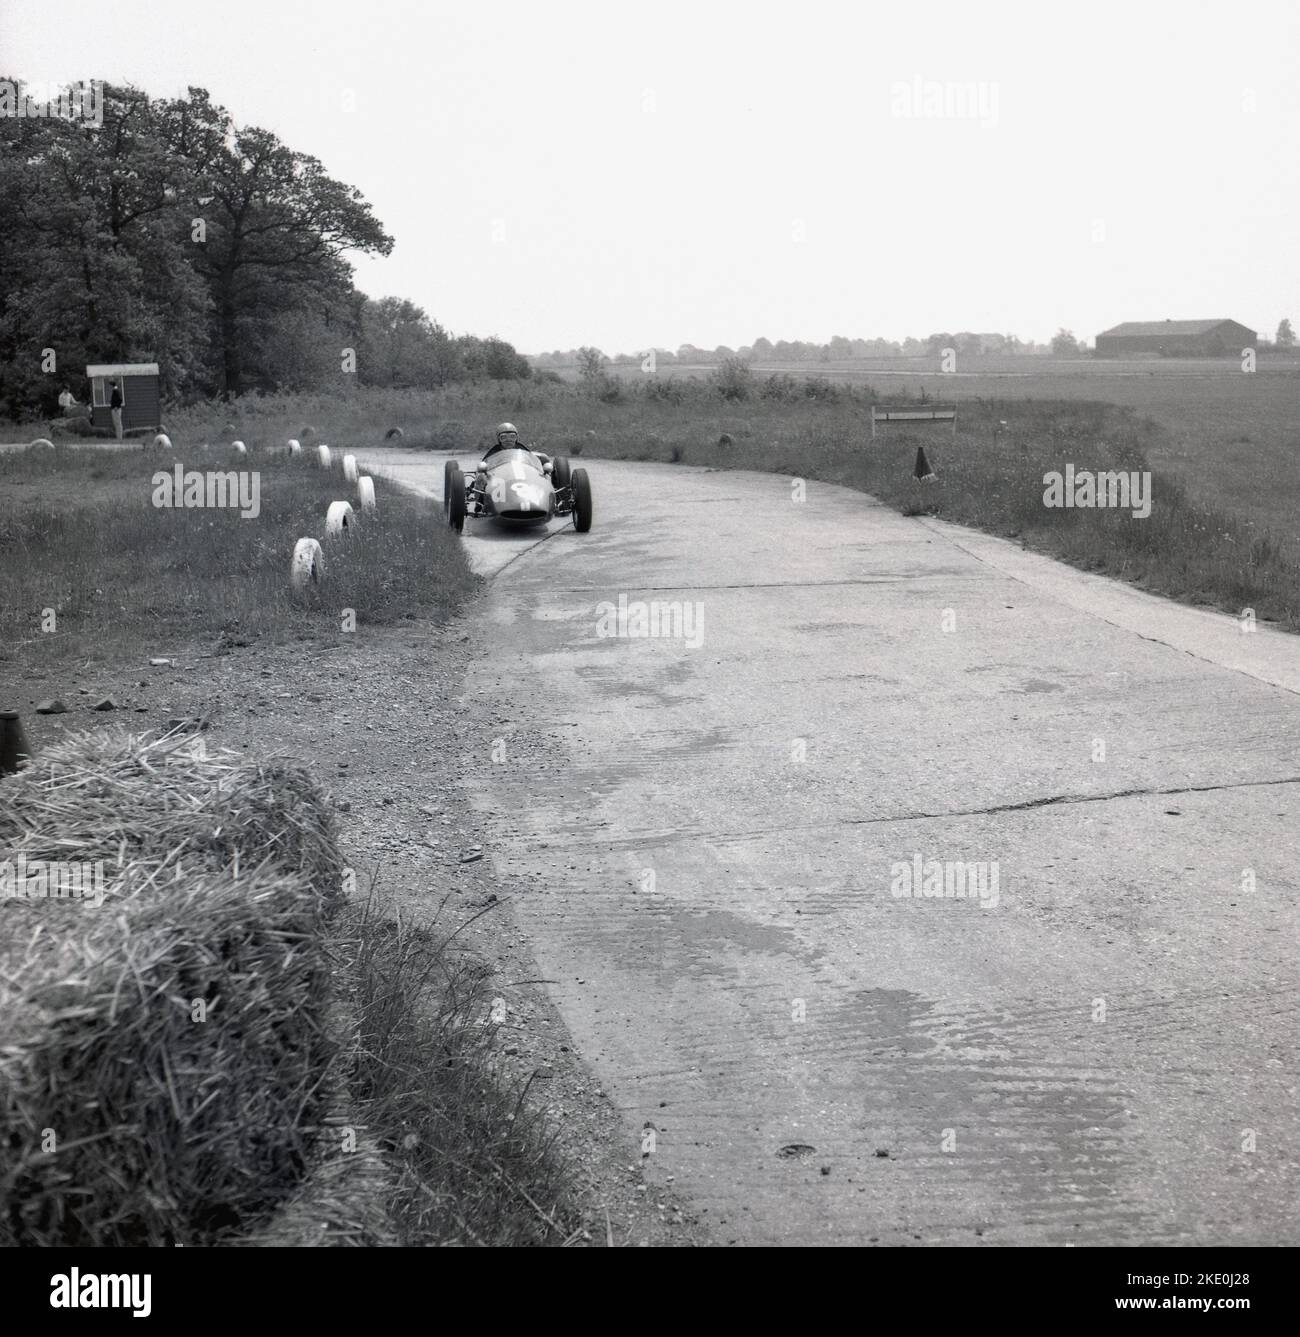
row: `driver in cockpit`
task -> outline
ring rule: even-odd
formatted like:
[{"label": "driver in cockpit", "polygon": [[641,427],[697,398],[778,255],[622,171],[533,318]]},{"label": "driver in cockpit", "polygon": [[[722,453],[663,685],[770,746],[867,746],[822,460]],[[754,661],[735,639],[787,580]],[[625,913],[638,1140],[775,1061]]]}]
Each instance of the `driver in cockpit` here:
[{"label": "driver in cockpit", "polygon": [[[520,444],[518,430],[512,422],[501,422],[496,427],[494,444],[487,449],[477,470],[471,489],[471,493],[476,489],[481,491],[487,489],[487,472],[493,463],[492,456],[513,449],[521,449],[527,451],[537,459],[544,473],[551,476],[553,468],[552,457],[531,447]],[[470,511],[474,512],[475,508],[472,503]]]}]

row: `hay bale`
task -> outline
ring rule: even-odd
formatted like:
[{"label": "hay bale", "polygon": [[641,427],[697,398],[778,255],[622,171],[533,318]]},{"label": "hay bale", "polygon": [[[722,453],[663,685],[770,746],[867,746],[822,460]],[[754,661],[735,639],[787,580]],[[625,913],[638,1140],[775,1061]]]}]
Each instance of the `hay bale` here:
[{"label": "hay bale", "polygon": [[8,858],[104,861],[104,903],[10,897],[0,903],[0,1192],[10,1208],[0,1219],[0,1245],[155,1245],[211,1243],[249,1233],[294,1191],[311,1159],[323,1108],[323,1084],[337,1053],[328,1031],[332,963],[324,939],[329,918],[342,902],[342,867],[327,806],[302,768],[251,763],[232,753],[206,754],[201,741],[181,736],[151,740],[119,733],[75,736],[40,752],[6,787],[0,842]]},{"label": "hay bale", "polygon": [[[313,1162],[296,1190],[285,1200],[265,1226],[239,1241],[245,1247],[361,1247],[394,1246],[401,1243],[387,1211],[395,1192],[394,1178],[382,1151],[348,1091],[345,1071],[337,1063],[330,1073],[327,1096],[329,1110],[323,1119]],[[332,1006],[329,1028],[331,1034],[349,1037],[349,1045],[357,1043],[357,1023],[353,1006],[337,996]],[[338,955],[346,959],[350,955],[349,929],[345,927],[337,940]]]},{"label": "hay bale", "polygon": [[342,1113],[329,1116],[316,1160],[298,1188],[264,1227],[238,1242],[245,1247],[393,1247],[401,1243],[386,1210],[394,1192],[393,1177],[382,1152],[369,1133],[358,1128],[356,1150],[338,1151],[338,1137],[350,1116]]}]

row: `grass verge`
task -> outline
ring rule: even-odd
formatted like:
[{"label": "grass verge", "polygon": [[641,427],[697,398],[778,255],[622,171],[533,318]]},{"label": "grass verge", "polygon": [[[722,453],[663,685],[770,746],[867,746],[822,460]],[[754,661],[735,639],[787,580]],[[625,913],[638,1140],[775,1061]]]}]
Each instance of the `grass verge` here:
[{"label": "grass verge", "polygon": [[583,1218],[572,1170],[557,1143],[558,1132],[529,1100],[529,1083],[514,1091],[499,1081],[492,1054],[496,1033],[489,968],[455,951],[454,937],[378,915],[372,902],[354,912],[349,940],[350,1009],[357,1038],[350,1082],[362,1118],[386,1156],[394,1180],[389,1213],[400,1242],[407,1245],[564,1245],[582,1235]]},{"label": "grass verge", "polygon": [[[329,470],[283,451],[234,456],[225,451],[58,448],[0,454],[0,562],[4,572],[0,621],[0,657],[39,652],[43,663],[74,652],[105,660],[166,654],[180,643],[215,634],[231,645],[350,629],[349,609],[357,625],[449,615],[475,584],[460,545],[442,522],[435,505],[376,478],[377,511],[358,520],[342,539],[325,538],[325,512],[333,500],[356,501],[356,487],[344,479],[339,452]],[[247,474],[245,499],[256,494],[258,513],[247,515],[236,506],[164,507],[154,504],[162,477],[173,478],[178,462],[187,474]],[[301,592],[290,589],[289,572],[294,545],[300,537],[316,537],[324,547],[324,578]]]}]

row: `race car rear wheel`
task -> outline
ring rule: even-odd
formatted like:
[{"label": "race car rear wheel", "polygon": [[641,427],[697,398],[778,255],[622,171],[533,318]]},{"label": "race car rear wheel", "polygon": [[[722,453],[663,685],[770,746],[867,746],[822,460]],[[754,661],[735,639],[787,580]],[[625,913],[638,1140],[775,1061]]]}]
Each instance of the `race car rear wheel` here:
[{"label": "race car rear wheel", "polygon": [[450,527],[458,533],[462,532],[466,511],[466,496],[464,476],[456,461],[450,460],[445,464],[444,479],[444,512]]},{"label": "race car rear wheel", "polygon": [[552,469],[552,484],[557,490],[569,487],[571,482],[571,466],[569,460],[564,457],[557,456],[553,458]]},{"label": "race car rear wheel", "polygon": [[591,488],[586,470],[582,468],[572,470],[571,481],[574,503],[574,527],[579,532],[587,532],[591,528],[593,516],[593,506]]}]

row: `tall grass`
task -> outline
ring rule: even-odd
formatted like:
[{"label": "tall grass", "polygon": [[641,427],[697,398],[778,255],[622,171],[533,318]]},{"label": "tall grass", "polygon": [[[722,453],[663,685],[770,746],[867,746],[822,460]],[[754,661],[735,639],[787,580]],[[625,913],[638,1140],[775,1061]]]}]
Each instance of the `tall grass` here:
[{"label": "tall grass", "polygon": [[350,1086],[366,1124],[386,1155],[395,1185],[389,1201],[389,1216],[404,1245],[562,1245],[582,1234],[583,1218],[573,1165],[557,1145],[557,1130],[529,1097],[529,1083],[512,1087],[495,1072],[496,1025],[492,1021],[492,971],[485,963],[458,954],[451,936],[381,916],[370,903],[355,911],[346,934],[352,1011],[357,1032]]},{"label": "tall grass", "polygon": [[[88,447],[0,454],[0,646],[38,647],[43,658],[87,650],[106,657],[117,651],[161,653],[189,639],[215,634],[232,643],[344,629],[344,609],[354,609],[357,625],[390,623],[405,617],[446,617],[474,584],[460,545],[447,530],[436,505],[377,480],[378,512],[360,519],[345,538],[325,541],[325,512],[332,499],[356,499],[355,487],[343,478],[338,453],[330,471],[278,451],[235,456],[224,450],[125,450]],[[260,480],[260,514],[246,519],[235,509],[163,509],[153,505],[154,473],[172,470],[178,457],[188,470],[255,470]],[[325,579],[302,593],[291,590],[288,576],[294,544],[300,537],[318,537],[325,547]]]}]

